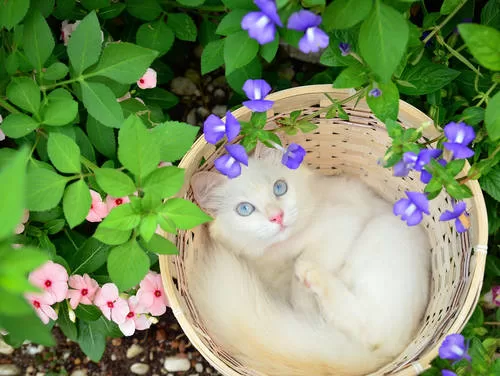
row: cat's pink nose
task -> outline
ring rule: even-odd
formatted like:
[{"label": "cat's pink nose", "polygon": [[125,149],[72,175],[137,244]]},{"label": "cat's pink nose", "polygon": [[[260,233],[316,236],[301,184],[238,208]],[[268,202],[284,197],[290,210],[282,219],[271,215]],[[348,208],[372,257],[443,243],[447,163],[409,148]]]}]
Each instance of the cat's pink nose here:
[{"label": "cat's pink nose", "polygon": [[274,215],[269,218],[270,222],[277,223],[281,225],[282,225],[283,221],[283,215],[284,215],[283,211],[280,211],[280,212]]}]

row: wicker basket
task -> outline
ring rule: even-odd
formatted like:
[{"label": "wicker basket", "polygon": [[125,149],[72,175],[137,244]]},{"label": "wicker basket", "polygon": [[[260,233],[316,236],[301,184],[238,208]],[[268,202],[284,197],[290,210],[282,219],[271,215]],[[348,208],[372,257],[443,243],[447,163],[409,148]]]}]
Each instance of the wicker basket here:
[{"label": "wicker basket", "polygon": [[[423,372],[437,355],[438,348],[447,334],[459,332],[463,328],[473,311],[481,290],[487,247],[487,215],[481,190],[476,180],[467,183],[475,196],[465,201],[470,211],[471,229],[463,234],[457,234],[452,222],[439,222],[439,215],[451,207],[449,198],[442,194],[431,202],[431,215],[425,216],[422,223],[428,234],[432,249],[432,270],[431,297],[424,319],[414,339],[397,359],[373,374],[378,375],[415,375]],[[306,164],[328,175],[346,172],[357,175],[388,201],[393,202],[403,197],[405,190],[422,190],[423,186],[416,175],[411,174],[405,178],[394,178],[391,170],[380,167],[377,162],[384,154],[390,140],[384,126],[370,111],[365,101],[361,99],[360,103],[348,102],[343,107],[349,115],[349,120],[318,118],[313,120],[319,127],[314,133],[286,136],[286,142],[297,142],[307,150]],[[200,229],[192,231],[181,231],[175,240],[180,250],[180,256],[159,256],[163,281],[173,312],[189,339],[204,357],[223,375],[263,375],[240,363],[210,338],[203,326],[203,320],[197,313],[186,283],[186,272],[196,254],[194,250]],[[315,85],[289,89],[271,94],[268,98],[276,102],[268,114],[268,123],[272,124],[275,119],[300,108],[306,114],[331,104],[324,92],[337,99],[346,99],[353,91],[332,89],[330,85]],[[213,169],[213,160],[223,153],[200,137],[179,165],[186,169],[186,184],[181,194],[188,199],[194,200],[188,181],[196,171]],[[399,121],[406,127],[417,127],[432,121],[427,116],[407,103],[400,101]],[[233,113],[237,119],[248,120],[252,112],[245,108],[240,108]],[[433,125],[424,129],[424,137],[431,140],[438,134]],[[204,157],[205,162],[199,166]]]}]

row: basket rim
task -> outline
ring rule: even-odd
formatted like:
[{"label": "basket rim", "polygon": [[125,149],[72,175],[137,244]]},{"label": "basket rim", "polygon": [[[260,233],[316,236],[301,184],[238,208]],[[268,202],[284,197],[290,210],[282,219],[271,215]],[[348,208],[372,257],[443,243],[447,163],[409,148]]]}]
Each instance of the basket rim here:
[{"label": "basket rim", "polygon": [[[478,224],[477,239],[476,244],[471,247],[475,252],[471,258],[475,258],[474,266],[471,270],[471,282],[464,302],[457,314],[451,327],[444,335],[448,335],[459,332],[465,325],[472,314],[480,295],[484,274],[487,250],[488,234],[488,224],[486,207],[483,194],[479,184],[475,179],[466,183],[473,193],[472,199],[475,205]],[[227,376],[237,376],[241,375],[224,362],[201,341],[201,337],[191,324],[183,310],[177,296],[172,274],[169,268],[173,267],[170,258],[179,256],[158,255],[163,285],[173,313],[184,332],[191,342],[202,355],[217,371]],[[274,101],[282,100],[290,97],[307,94],[337,94],[346,98],[354,93],[355,89],[336,89],[328,84],[319,84],[317,85],[307,85],[283,90],[272,93],[266,99]],[[391,374],[401,376],[411,376],[420,374],[429,367],[432,360],[438,356],[438,352],[441,342],[437,342],[421,354],[418,360],[403,369]],[[194,154],[201,154],[205,148],[215,148],[206,142],[203,136],[200,136],[180,161],[179,167],[184,167],[192,162],[190,156]],[[439,134],[431,118],[417,108],[403,100],[399,100],[400,117],[402,112],[418,112],[421,118],[426,118],[433,125],[425,130],[426,136],[434,136]],[[237,118],[249,115],[253,112],[243,106],[231,112]],[[471,167],[466,160],[462,173],[467,173]],[[418,124],[404,124],[413,127],[421,126]],[[380,125],[385,128],[385,124],[379,120]]]}]

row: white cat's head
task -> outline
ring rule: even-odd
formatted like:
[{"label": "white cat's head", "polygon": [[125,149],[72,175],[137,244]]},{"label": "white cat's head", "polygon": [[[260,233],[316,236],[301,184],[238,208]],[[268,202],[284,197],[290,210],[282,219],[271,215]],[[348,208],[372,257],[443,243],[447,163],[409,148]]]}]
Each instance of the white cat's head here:
[{"label": "white cat's head", "polygon": [[287,239],[295,233],[297,228],[302,228],[310,220],[315,208],[315,201],[311,194],[311,172],[305,168],[291,170],[281,164],[281,153],[270,151],[259,159],[250,158],[248,168],[242,166],[243,170],[241,176],[232,180],[218,173],[206,172],[201,172],[194,175],[191,182],[196,201],[204,209],[215,217],[211,225],[211,234],[217,241],[221,241],[233,250],[253,258],[261,256],[268,247]]}]

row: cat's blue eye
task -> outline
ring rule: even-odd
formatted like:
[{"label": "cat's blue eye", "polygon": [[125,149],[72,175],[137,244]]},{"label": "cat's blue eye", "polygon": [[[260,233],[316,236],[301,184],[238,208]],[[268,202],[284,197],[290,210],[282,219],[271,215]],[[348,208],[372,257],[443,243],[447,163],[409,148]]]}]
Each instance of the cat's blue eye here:
[{"label": "cat's blue eye", "polygon": [[243,203],[239,203],[236,208],[236,212],[241,216],[248,216],[253,213],[253,212],[255,209],[255,207],[251,204],[247,202],[241,202]]},{"label": "cat's blue eye", "polygon": [[273,191],[276,196],[281,196],[285,194],[287,191],[287,183],[283,180],[279,180],[274,183]]}]

